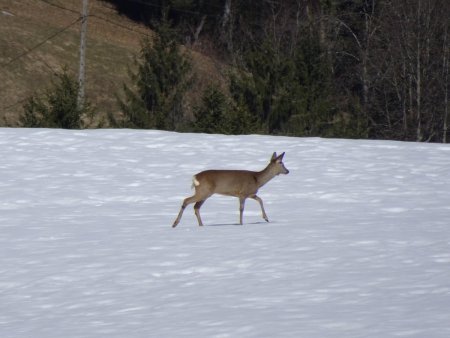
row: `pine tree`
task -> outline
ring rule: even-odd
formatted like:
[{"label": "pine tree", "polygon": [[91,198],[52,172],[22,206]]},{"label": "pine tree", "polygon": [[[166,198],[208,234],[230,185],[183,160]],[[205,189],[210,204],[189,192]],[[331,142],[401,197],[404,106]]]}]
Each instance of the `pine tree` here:
[{"label": "pine tree", "polygon": [[65,69],[61,74],[56,74],[56,81],[52,82],[52,87],[47,90],[43,95],[36,94],[29,97],[24,104],[24,113],[21,118],[21,123],[23,127],[38,127],[53,128],[78,129],[83,127],[83,118],[89,117],[93,114],[87,101],[80,110],[77,104],[78,88],[78,83],[73,76],[69,75]]},{"label": "pine tree", "polygon": [[211,86],[204,91],[201,105],[195,109],[194,114],[195,121],[194,122],[194,130],[198,132],[209,133],[228,133],[228,129],[225,122],[226,121],[227,109],[226,97],[217,87]]},{"label": "pine tree", "polygon": [[194,116],[195,120],[193,129],[197,132],[227,134],[235,134],[233,135],[254,133],[260,130],[257,118],[247,111],[244,104],[234,102],[215,86],[211,86],[204,92],[201,105],[195,109]]},{"label": "pine tree", "polygon": [[165,18],[156,29],[157,36],[152,41],[146,38],[142,44],[140,59],[137,63],[137,73],[130,75],[136,89],[124,84],[124,100],[119,100],[119,104],[122,110],[123,118],[118,124],[125,127],[144,128],[152,128],[170,130],[177,130],[182,123],[183,115],[183,104],[184,96],[191,82],[190,74],[191,66],[188,57],[181,53],[175,32]]}]

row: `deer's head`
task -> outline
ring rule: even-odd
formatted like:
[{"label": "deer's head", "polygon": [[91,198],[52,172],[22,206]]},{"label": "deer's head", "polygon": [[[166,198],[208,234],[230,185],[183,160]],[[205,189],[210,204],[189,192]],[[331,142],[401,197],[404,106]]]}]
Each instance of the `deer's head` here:
[{"label": "deer's head", "polygon": [[283,174],[287,174],[290,172],[289,171],[284,165],[283,161],[282,161],[285,154],[285,152],[284,152],[280,155],[279,156],[274,152],[271,159],[270,164],[276,175]]}]

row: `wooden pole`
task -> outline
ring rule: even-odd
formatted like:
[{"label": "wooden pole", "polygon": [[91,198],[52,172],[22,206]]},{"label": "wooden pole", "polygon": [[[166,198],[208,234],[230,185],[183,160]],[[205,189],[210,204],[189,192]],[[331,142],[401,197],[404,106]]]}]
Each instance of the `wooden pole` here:
[{"label": "wooden pole", "polygon": [[88,0],[83,0],[83,5],[81,21],[81,34],[80,49],[79,76],[78,80],[79,86],[78,92],[77,103],[78,109],[82,109],[84,104],[85,92],[85,88],[84,84],[85,80],[85,61],[86,43],[87,29],[88,7]]}]

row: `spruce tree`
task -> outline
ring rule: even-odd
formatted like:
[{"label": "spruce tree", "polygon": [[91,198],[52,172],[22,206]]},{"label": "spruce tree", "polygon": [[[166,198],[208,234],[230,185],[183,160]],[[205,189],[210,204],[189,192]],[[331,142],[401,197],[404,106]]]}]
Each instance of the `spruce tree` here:
[{"label": "spruce tree", "polygon": [[198,132],[209,133],[228,133],[228,129],[226,123],[227,108],[226,97],[217,87],[211,86],[204,91],[201,105],[194,110],[194,116],[195,120],[194,125],[194,130]]},{"label": "spruce tree", "polygon": [[246,110],[245,105],[233,101],[222,92],[217,86],[212,86],[204,91],[201,105],[194,110],[194,130],[197,132],[223,134],[235,134],[233,135],[254,133],[260,130],[257,118],[253,116]]},{"label": "spruce tree", "polygon": [[124,84],[124,100],[118,100],[123,114],[123,119],[117,124],[125,127],[142,128],[152,128],[168,130],[177,130],[182,123],[183,115],[183,104],[184,96],[191,81],[190,74],[191,67],[189,58],[180,51],[175,32],[165,18],[157,27],[155,39],[143,39],[139,62],[137,61],[137,73],[131,75],[133,87]]},{"label": "spruce tree", "polygon": [[329,102],[331,75],[318,43],[305,37],[291,50],[276,49],[270,39],[266,39],[260,46],[252,46],[245,56],[245,68],[231,76],[230,83],[230,92],[235,102],[244,105],[245,109],[261,122],[266,132],[270,134],[288,134],[300,136],[311,136],[324,135],[333,118]]},{"label": "spruce tree", "polygon": [[37,94],[30,96],[26,101],[24,105],[24,113],[21,118],[21,123],[23,127],[62,128],[67,129],[78,129],[83,127],[83,119],[93,114],[87,101],[80,109],[77,104],[78,88],[78,83],[74,77],[68,74],[66,70],[59,74],[56,74],[56,81],[53,81],[51,88],[47,89],[45,93],[41,95]]}]

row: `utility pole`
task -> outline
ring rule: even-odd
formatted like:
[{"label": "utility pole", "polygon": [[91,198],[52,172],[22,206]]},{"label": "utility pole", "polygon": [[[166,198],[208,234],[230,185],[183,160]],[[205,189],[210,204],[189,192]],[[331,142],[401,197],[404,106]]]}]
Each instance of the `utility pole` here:
[{"label": "utility pole", "polygon": [[88,7],[88,0],[83,0],[83,6],[81,20],[81,34],[80,49],[79,76],[78,81],[79,87],[78,91],[77,104],[78,109],[82,108],[84,104],[85,92],[84,88],[85,76],[85,59],[86,43],[87,29]]}]

